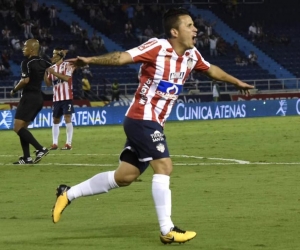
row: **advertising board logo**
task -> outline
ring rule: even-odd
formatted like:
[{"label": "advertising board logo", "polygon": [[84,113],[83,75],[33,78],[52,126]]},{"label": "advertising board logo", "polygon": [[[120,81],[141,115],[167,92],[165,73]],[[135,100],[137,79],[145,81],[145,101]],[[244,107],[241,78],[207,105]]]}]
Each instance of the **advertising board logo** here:
[{"label": "advertising board logo", "polygon": [[280,100],[279,103],[280,107],[277,112],[276,115],[278,115],[285,116],[287,111],[288,105],[287,106],[287,101],[285,100]]},{"label": "advertising board logo", "polygon": [[9,129],[11,126],[13,121],[13,117],[11,111],[1,111],[0,114],[1,114],[0,117],[1,121],[0,122],[0,128],[5,129]]}]

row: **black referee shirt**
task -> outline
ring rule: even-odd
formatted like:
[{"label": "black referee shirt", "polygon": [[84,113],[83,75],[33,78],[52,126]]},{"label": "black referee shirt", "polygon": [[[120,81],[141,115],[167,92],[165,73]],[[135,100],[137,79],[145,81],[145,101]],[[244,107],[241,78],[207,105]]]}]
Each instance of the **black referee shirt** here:
[{"label": "black referee shirt", "polygon": [[36,56],[33,56],[21,62],[21,69],[22,73],[21,78],[30,78],[29,82],[24,86],[22,94],[23,94],[31,92],[41,92],[41,86],[44,78],[45,70],[52,65],[51,64],[51,63],[40,57]]}]

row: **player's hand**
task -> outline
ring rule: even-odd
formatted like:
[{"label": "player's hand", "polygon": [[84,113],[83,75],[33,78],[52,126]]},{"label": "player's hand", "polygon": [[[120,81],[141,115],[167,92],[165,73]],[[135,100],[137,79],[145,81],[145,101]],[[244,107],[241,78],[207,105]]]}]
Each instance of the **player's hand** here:
[{"label": "player's hand", "polygon": [[89,65],[89,59],[85,57],[82,57],[78,56],[77,58],[73,58],[65,60],[66,61],[70,62],[71,65],[75,67],[82,67],[87,65],[88,63]]},{"label": "player's hand", "polygon": [[255,87],[252,85],[250,85],[244,82],[240,81],[238,81],[238,84],[236,86],[239,90],[241,94],[248,96],[250,96],[250,92],[249,91],[250,89],[254,89]]},{"label": "player's hand", "polygon": [[17,92],[16,93],[15,89],[12,89],[10,93],[11,97],[13,97]]},{"label": "player's hand", "polygon": [[46,73],[47,72],[51,74],[55,72],[56,71],[52,68],[50,67],[46,69]]}]

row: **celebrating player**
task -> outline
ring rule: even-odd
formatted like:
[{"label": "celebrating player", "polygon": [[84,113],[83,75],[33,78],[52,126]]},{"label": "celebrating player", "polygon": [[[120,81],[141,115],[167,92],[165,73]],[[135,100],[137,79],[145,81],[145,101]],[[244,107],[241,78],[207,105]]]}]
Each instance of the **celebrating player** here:
[{"label": "celebrating player", "polygon": [[111,65],[118,66],[133,63],[142,63],[139,73],[139,84],[131,104],[126,113],[123,126],[127,139],[123,150],[120,155],[119,167],[114,171],[102,172],[83,182],[71,187],[61,184],[57,189],[57,197],[52,214],[54,224],[60,220],[61,214],[70,202],[78,197],[101,194],[115,188],[128,186],[141,175],[150,164],[154,172],[152,183],[152,194],[160,228],[160,240],[164,243],[183,243],[192,239],[196,236],[196,232],[182,230],[175,226],[171,218],[171,201],[170,178],[173,168],[164,132],[164,125],[178,96],[182,90],[184,84],[192,70],[200,71],[213,79],[231,83],[246,94],[254,87],[228,74],[218,67],[204,60],[200,53],[195,47],[197,30],[190,15],[185,9],[169,9],[164,15],[164,28],[167,39],[161,39],[153,38],[138,47],[122,52],[118,51],[99,56],[87,57],[79,57],[68,60],[78,67],[88,64]]}]

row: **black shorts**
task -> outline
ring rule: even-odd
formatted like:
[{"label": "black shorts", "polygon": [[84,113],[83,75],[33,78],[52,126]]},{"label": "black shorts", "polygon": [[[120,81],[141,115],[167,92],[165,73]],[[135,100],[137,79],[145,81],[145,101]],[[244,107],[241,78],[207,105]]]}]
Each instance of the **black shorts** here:
[{"label": "black shorts", "polygon": [[72,100],[66,100],[62,101],[59,101],[53,102],[53,117],[58,118],[59,118],[63,115],[67,114],[71,114],[74,113],[74,109]]},{"label": "black shorts", "polygon": [[120,159],[122,161],[122,155],[126,150],[130,150],[135,153],[138,159],[138,167],[141,173],[145,171],[148,166],[150,161],[163,158],[169,158],[169,152],[166,140],[166,136],[164,135],[162,126],[156,122],[152,121],[138,120],[125,117],[123,125],[124,129],[127,139],[125,144],[125,148],[121,154]]},{"label": "black shorts", "polygon": [[33,93],[29,93],[23,94],[19,102],[15,115],[15,119],[18,119],[26,122],[30,122],[34,121],[34,120],[37,115],[41,110],[43,106],[43,97],[41,93],[39,92],[34,93],[33,91]]}]

